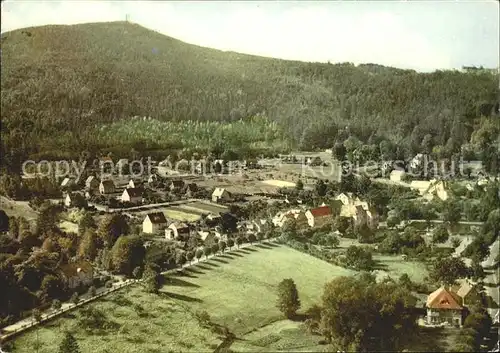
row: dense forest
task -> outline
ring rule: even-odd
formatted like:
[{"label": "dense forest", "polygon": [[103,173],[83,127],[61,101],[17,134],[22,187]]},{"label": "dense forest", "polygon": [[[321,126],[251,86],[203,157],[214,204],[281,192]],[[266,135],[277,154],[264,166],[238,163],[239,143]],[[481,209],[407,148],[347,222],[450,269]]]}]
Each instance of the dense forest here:
[{"label": "dense forest", "polygon": [[[269,120],[274,136],[281,139],[280,147],[308,149],[330,148],[352,136],[364,144],[378,146],[382,143],[398,149],[400,155],[407,156],[423,150],[444,152],[449,155],[460,152],[466,144],[474,154],[488,151],[498,159],[499,134],[499,75],[492,70],[476,69],[422,73],[370,64],[365,65],[296,62],[220,51],[187,44],[132,23],[114,22],[65,26],[45,26],[2,33],[1,44],[2,63],[1,74],[2,160],[8,165],[31,156],[67,157],[85,150],[100,150],[121,144],[129,150],[136,145],[159,144],[155,134],[139,134],[136,142],[134,135],[113,134],[109,127],[125,130],[121,126],[133,116],[150,117],[158,121],[153,124],[190,122],[200,127],[205,122],[217,121],[221,124],[251,120],[258,116]],[[156,147],[189,146],[196,136],[184,133],[181,139]],[[247,135],[259,136],[261,124],[253,124],[257,130]],[[269,137],[250,142],[259,143],[269,141]],[[106,131],[99,130],[105,124]]]}]

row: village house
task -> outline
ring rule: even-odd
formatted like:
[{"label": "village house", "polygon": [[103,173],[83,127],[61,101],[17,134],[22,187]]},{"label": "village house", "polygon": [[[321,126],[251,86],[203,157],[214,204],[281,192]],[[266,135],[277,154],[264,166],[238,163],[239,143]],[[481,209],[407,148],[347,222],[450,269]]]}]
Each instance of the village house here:
[{"label": "village house", "polygon": [[462,305],[462,300],[460,296],[449,288],[444,286],[442,286],[428,296],[426,303],[427,312],[426,321],[428,325],[438,325],[443,323],[447,323],[454,326],[461,327],[463,322],[463,315],[464,309]]},{"label": "village house", "polygon": [[60,187],[63,188],[69,188],[75,185],[75,178],[73,177],[65,177],[62,181]]},{"label": "village house", "polygon": [[212,244],[221,240],[223,240],[223,237],[221,233],[215,230],[202,230],[197,233],[200,238],[204,243],[206,245]]},{"label": "village house", "polygon": [[85,189],[90,192],[93,191],[97,191],[99,188],[100,183],[98,179],[94,176],[88,176],[85,182]]},{"label": "village house", "polygon": [[306,211],[305,215],[307,219],[307,222],[310,227],[321,227],[325,225],[333,222],[332,211],[330,207],[326,206],[322,206]]},{"label": "village house", "polygon": [[67,208],[74,207],[82,207],[82,208],[87,206],[87,201],[83,195],[79,193],[67,193],[64,199],[64,204]]},{"label": "village house", "polygon": [[190,233],[190,229],[188,225],[184,223],[177,223],[177,222],[169,225],[165,230],[165,238],[168,240],[172,240],[180,237],[181,236],[188,236]]},{"label": "village house", "polygon": [[214,202],[218,202],[222,201],[223,202],[227,202],[231,200],[231,195],[226,189],[217,187],[212,194],[212,201]]},{"label": "village house", "polygon": [[142,199],[143,189],[139,188],[125,188],[123,192],[121,197],[121,201],[124,202],[128,202],[133,204],[137,204],[142,203]]},{"label": "village house", "polygon": [[143,229],[143,233],[150,234],[155,234],[159,233],[165,229],[167,225],[167,221],[163,213],[164,212],[155,212],[151,213],[148,213],[143,221],[142,225]]},{"label": "village house", "polygon": [[149,174],[148,181],[147,179],[148,184],[152,184],[158,181],[158,176],[155,174],[151,174],[150,176]]},{"label": "village house", "polygon": [[184,181],[182,180],[172,180],[170,184],[169,183],[169,188],[171,192],[177,191],[177,192],[182,190],[184,186]]},{"label": "village house", "polygon": [[457,284],[451,287],[451,290],[458,295],[461,299],[461,306],[465,307],[476,304],[480,299],[480,294],[478,290],[477,286],[467,279],[457,280]]},{"label": "village house", "polygon": [[193,197],[198,190],[198,188],[196,184],[194,183],[189,183],[186,187],[186,192],[185,190],[186,197],[191,198]]},{"label": "village house", "polygon": [[84,286],[91,285],[93,282],[93,268],[90,262],[86,261],[79,261],[81,262],[71,263],[60,266],[59,271],[68,287],[72,289],[76,288],[81,285]]},{"label": "village house", "polygon": [[100,194],[111,194],[115,192],[115,185],[113,181],[111,180],[102,180],[99,186],[99,190]]},{"label": "village house", "polygon": [[138,179],[130,179],[129,183],[128,183],[126,188],[140,188],[144,185],[143,184],[142,180]]},{"label": "village house", "polygon": [[365,224],[371,228],[376,228],[378,225],[378,218],[375,212],[370,209],[367,202],[363,201],[349,193],[348,194],[342,193],[334,199],[342,202],[340,213],[340,216],[343,217],[352,218],[354,222],[355,226],[361,226]]},{"label": "village house", "polygon": [[209,213],[204,219],[205,224],[209,227],[214,227],[221,224],[222,220],[222,216],[221,218],[220,214],[217,214]]},{"label": "village house", "polygon": [[272,218],[272,223],[277,227],[283,227],[287,220],[291,219],[296,222],[297,227],[301,228],[308,225],[308,219],[303,209],[293,209],[285,212],[278,212],[276,216]]}]

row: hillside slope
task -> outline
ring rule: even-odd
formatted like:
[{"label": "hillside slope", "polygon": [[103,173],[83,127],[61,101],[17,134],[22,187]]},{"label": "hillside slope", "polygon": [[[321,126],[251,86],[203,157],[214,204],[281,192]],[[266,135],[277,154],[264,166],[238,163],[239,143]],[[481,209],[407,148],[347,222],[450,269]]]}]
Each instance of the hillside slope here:
[{"label": "hillside slope", "polygon": [[426,74],[374,65],[330,64],[295,62],[220,51],[191,45],[131,23],[114,22],[63,26],[48,26],[18,30],[2,34],[1,111],[3,127],[7,137],[4,148],[15,139],[34,148],[45,138],[55,148],[55,137],[67,130],[68,138],[78,144],[83,133],[91,127],[136,115],[153,117],[159,120],[236,120],[262,113],[283,126],[291,140],[306,148],[332,146],[338,131],[348,125],[351,132],[364,141],[371,136],[384,137],[396,142],[408,137],[416,128],[419,139],[430,133],[435,138],[434,143],[444,145],[450,136],[453,125],[464,123],[468,128],[461,142],[466,142],[473,129],[474,119],[481,115],[490,115],[499,101],[498,76],[486,71],[467,73],[448,71]]}]

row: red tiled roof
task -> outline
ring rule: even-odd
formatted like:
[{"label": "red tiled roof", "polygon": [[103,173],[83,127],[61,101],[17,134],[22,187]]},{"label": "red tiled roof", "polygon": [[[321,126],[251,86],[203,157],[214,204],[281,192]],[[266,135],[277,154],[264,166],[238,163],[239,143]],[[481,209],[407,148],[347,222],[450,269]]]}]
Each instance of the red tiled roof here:
[{"label": "red tiled roof", "polygon": [[320,207],[313,209],[310,210],[311,213],[315,218],[318,217],[328,216],[332,214],[331,208],[327,206],[323,206],[321,207]]},{"label": "red tiled roof", "polygon": [[427,304],[426,304],[428,308],[437,309],[449,309],[458,310],[462,309],[460,296],[459,298],[458,294],[457,294],[450,290],[448,290],[442,287],[430,294],[427,300]]}]

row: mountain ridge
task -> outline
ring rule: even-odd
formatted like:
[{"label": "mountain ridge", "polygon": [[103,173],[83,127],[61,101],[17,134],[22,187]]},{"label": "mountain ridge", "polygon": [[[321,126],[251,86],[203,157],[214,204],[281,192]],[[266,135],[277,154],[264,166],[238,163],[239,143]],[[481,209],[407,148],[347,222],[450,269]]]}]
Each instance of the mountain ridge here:
[{"label": "mountain ridge", "polygon": [[67,140],[75,139],[97,125],[106,124],[133,116],[151,116],[162,121],[233,121],[261,114],[280,124],[295,144],[307,149],[331,146],[337,139],[339,132],[347,126],[352,134],[363,141],[386,139],[409,147],[412,132],[420,139],[430,133],[436,145],[445,145],[455,124],[464,123],[468,130],[460,138],[460,143],[467,142],[479,117],[491,115],[499,101],[498,74],[479,72],[440,71],[425,73],[373,64],[329,63],[312,63],[269,58],[207,48],[187,43],[132,23],[120,21],[70,25],[53,25],[23,29],[2,33],[2,124],[8,137],[17,130],[29,149],[40,150],[32,141],[42,140],[52,148],[59,148],[57,135],[68,130]]}]

